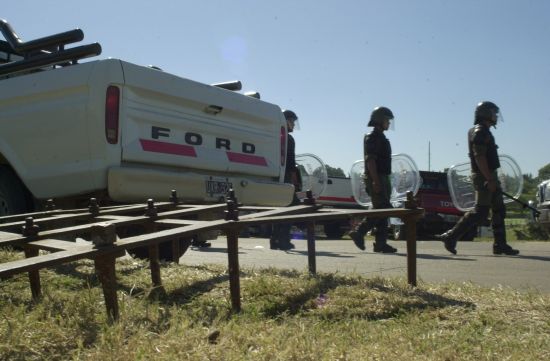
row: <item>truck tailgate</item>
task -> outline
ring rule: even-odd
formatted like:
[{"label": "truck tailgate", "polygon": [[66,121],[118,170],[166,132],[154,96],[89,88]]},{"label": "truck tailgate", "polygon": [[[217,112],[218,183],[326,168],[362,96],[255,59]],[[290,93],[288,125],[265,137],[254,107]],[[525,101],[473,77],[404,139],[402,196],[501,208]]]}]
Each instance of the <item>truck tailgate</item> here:
[{"label": "truck tailgate", "polygon": [[281,129],[285,124],[279,107],[241,94],[203,84],[156,70],[122,62],[125,79],[122,95],[121,110],[122,158],[123,162],[134,162],[152,165],[171,166],[179,168],[252,175],[269,178],[279,177],[281,170],[280,137]]}]

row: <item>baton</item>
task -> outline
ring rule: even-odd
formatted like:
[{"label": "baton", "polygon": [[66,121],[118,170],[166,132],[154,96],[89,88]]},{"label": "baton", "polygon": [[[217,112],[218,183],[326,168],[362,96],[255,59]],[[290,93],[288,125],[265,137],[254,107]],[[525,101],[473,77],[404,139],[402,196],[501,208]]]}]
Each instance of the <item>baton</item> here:
[{"label": "baton", "polygon": [[535,217],[539,217],[540,216],[540,212],[539,210],[524,202],[517,198],[516,198],[509,194],[501,190],[500,191],[501,193],[510,199],[518,203],[523,206],[524,210],[525,208],[529,208],[533,213]]},{"label": "baton", "polygon": [[[505,196],[510,199],[520,204],[525,210],[525,208],[529,208],[533,213],[534,217],[539,217],[541,212],[537,209],[515,197],[509,194],[501,189],[497,188],[497,192],[498,191]],[[488,182],[484,182],[485,187],[488,187]]]}]

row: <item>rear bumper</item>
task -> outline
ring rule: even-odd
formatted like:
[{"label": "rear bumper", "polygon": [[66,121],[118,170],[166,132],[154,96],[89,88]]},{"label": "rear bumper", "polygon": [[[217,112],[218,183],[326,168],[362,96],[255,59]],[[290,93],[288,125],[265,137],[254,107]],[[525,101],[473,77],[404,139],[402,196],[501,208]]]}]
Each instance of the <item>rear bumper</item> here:
[{"label": "rear bumper", "polygon": [[144,168],[118,167],[111,167],[108,173],[108,190],[110,198],[119,202],[141,202],[151,198],[157,201],[167,201],[172,190],[176,190],[179,198],[186,202],[195,203],[218,203],[223,200],[224,193],[213,190],[209,183],[215,182],[229,184],[240,202],[247,205],[274,206],[286,206],[290,204],[293,197],[294,188],[291,184],[268,182],[263,182],[243,177],[215,177],[205,174],[189,172],[177,172],[153,170]]}]

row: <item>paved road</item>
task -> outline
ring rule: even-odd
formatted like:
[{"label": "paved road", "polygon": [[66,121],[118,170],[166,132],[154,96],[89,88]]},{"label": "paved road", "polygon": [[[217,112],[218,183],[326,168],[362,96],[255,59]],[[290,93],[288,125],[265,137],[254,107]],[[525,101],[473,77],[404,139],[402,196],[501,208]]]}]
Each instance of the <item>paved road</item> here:
[{"label": "paved road", "polygon": [[[519,242],[510,244],[522,252],[518,257],[492,255],[491,243],[483,242],[459,242],[456,256],[450,255],[439,241],[417,241],[417,273],[419,281],[436,283],[452,281],[457,282],[470,281],[477,284],[490,287],[501,285],[523,290],[537,290],[544,293],[550,293],[550,242]],[[406,278],[406,245],[404,241],[389,242],[399,250],[397,254],[383,254],[373,253],[370,241],[366,251],[359,251],[350,240],[321,240],[316,242],[317,259],[317,272],[335,272],[356,273],[367,276],[394,276]],[[308,269],[306,240],[292,240],[297,249],[289,251],[270,250],[268,240],[260,238],[239,238],[239,262],[242,268],[260,268],[271,267],[304,271]],[[212,241],[212,247],[203,249],[189,249],[181,259],[181,263],[190,265],[210,263],[227,265],[226,240],[224,236]]]}]

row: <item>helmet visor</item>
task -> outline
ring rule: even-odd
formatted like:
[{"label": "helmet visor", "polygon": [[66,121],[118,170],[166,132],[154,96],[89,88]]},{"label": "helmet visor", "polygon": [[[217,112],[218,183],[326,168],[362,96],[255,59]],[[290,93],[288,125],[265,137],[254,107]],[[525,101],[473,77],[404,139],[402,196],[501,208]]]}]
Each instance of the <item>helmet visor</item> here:
[{"label": "helmet visor", "polygon": [[390,118],[392,119],[388,119],[389,124],[388,127],[389,130],[395,131],[395,118]]},{"label": "helmet visor", "polygon": [[299,119],[294,119],[296,120],[287,120],[287,126],[290,130],[291,125],[292,126],[292,130],[300,130],[300,124],[298,120]]},{"label": "helmet visor", "polygon": [[501,112],[499,111],[501,110],[497,110],[493,112],[491,120],[491,125],[496,128],[497,124],[502,123],[503,121],[503,117]]},{"label": "helmet visor", "polygon": [[500,110],[496,112],[496,122],[499,123],[505,122],[504,121],[504,119],[501,111]]}]

